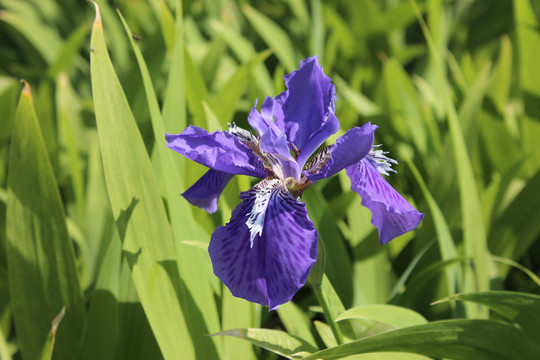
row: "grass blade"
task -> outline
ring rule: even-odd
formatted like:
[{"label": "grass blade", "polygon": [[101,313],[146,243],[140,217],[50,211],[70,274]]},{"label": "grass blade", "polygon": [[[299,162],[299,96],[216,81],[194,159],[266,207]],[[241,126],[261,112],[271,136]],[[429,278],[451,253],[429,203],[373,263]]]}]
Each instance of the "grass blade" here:
[{"label": "grass blade", "polygon": [[66,306],[66,314],[56,337],[56,353],[61,358],[73,358],[77,354],[85,312],[76,270],[73,248],[67,232],[63,207],[52,167],[49,161],[33,105],[30,89],[26,83],[21,95],[13,130],[9,161],[7,214],[6,219],[8,274],[9,290],[20,349],[24,359],[37,359],[41,356],[43,345],[51,327],[51,322],[63,307]]},{"label": "grass blade", "polygon": [[132,278],[151,327],[165,359],[191,358],[195,356],[194,350],[177,296],[181,290],[181,284],[178,276],[173,239],[165,210],[145,147],[126,99],[107,52],[99,10],[96,3],[96,16],[92,31],[91,48],[91,69],[94,103],[105,176],[112,210],[123,245],[124,251],[132,272]]},{"label": "grass blade", "polygon": [[[195,268],[205,265],[206,254],[191,246],[184,246],[180,244],[181,240],[206,237],[206,235],[198,226],[191,214],[191,210],[186,202],[177,195],[182,191],[183,185],[173,157],[176,155],[165,146],[164,139],[165,130],[149,72],[141,52],[134,42],[130,37],[131,44],[136,56],[142,76],[151,116],[154,135],[157,146],[157,154],[161,163],[161,178],[165,185],[173,235],[176,242],[176,251],[180,276],[185,285],[186,291],[182,293],[182,304],[195,347],[202,358],[216,358],[217,354],[214,347],[219,345],[219,341],[212,344],[214,339],[204,335],[220,330],[219,320],[213,295],[207,275],[211,273],[209,266],[206,271],[191,271]],[[120,13],[128,37],[131,32],[124,19]],[[187,301],[188,296],[193,298],[193,301]]]},{"label": "grass blade", "polygon": [[420,354],[436,358],[445,358],[465,360],[482,360],[535,359],[540,348],[537,344],[527,339],[519,329],[498,322],[486,320],[451,320],[434,322],[422,325],[400,329],[369,337],[315,353],[302,360],[309,360],[322,359],[326,360],[335,359],[341,359],[351,355],[374,352],[407,352]]},{"label": "grass blade", "polygon": [[297,62],[293,47],[286,32],[280,27],[265,15],[251,7],[247,3],[242,6],[243,11],[250,23],[261,37],[274,52],[288,73],[292,72],[297,69]]},{"label": "grass blade", "polygon": [[[465,290],[488,290],[490,286],[488,274],[487,251],[487,244],[480,201],[470,159],[459,120],[449,92],[447,81],[443,69],[442,57],[436,48],[429,31],[414,0],[410,0],[411,5],[415,11],[416,15],[428,44],[430,55],[435,63],[436,73],[440,83],[443,84],[441,97],[443,98],[446,109],[455,159],[455,165],[457,170],[463,225],[463,234],[466,256],[471,256],[474,260],[474,268],[467,267],[465,273]],[[467,308],[472,316],[476,315],[486,317],[486,313],[473,308]]]}]

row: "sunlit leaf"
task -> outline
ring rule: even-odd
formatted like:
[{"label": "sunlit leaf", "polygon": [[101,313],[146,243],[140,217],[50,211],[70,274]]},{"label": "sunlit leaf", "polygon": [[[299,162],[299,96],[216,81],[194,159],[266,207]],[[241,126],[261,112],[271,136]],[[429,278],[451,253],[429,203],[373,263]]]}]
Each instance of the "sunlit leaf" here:
[{"label": "sunlit leaf", "polygon": [[51,322],[64,306],[66,310],[64,319],[56,337],[55,353],[66,358],[75,356],[79,350],[78,346],[85,317],[84,306],[75,265],[73,247],[68,236],[62,202],[56,181],[47,153],[33,105],[30,87],[26,83],[21,95],[14,125],[9,159],[8,194],[6,220],[8,272],[10,299],[18,299],[12,305],[19,346],[25,359],[37,359],[41,356],[44,343],[51,328]]},{"label": "sunlit leaf", "polygon": [[464,360],[488,360],[523,359],[535,359],[540,348],[536,343],[523,336],[523,332],[512,326],[489,320],[449,320],[435,322],[422,325],[404,328],[369,337],[332,348],[320,351],[304,358],[304,360],[324,359],[322,360],[339,359],[355,354],[375,352],[386,352],[390,351],[415,353],[431,357]]},{"label": "sunlit leaf", "polygon": [[95,109],[104,169],[110,201],[117,227],[140,299],[164,357],[172,359],[193,356],[194,350],[180,305],[178,295],[181,291],[176,262],[176,254],[171,232],[163,204],[145,147],[122,89],[109,58],[104,38],[100,14],[96,4],[96,16],[92,32],[91,70]]},{"label": "sunlit leaf", "polygon": [[289,359],[300,359],[309,354],[317,351],[317,349],[303,340],[301,339],[281,331],[265,329],[233,329],[214,334],[212,336],[231,336],[248,341],[256,346],[261,347]]}]

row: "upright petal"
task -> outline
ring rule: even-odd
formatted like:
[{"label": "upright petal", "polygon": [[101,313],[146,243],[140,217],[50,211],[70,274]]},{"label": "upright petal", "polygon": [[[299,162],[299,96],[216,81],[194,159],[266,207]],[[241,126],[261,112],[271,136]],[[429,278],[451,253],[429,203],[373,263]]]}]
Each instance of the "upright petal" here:
[{"label": "upright petal", "polygon": [[380,242],[384,245],[394,238],[414,229],[419,225],[425,215],[419,212],[410,205],[383,177],[367,159],[362,159],[361,161],[351,166],[347,167],[346,171],[351,180],[351,189],[359,194],[362,199],[362,205],[368,208],[372,214],[372,218],[371,223],[378,229]]},{"label": "upright petal", "polygon": [[345,134],[337,139],[335,144],[330,147],[329,151],[332,159],[315,174],[306,173],[306,175],[311,181],[315,181],[332,176],[343,169],[357,163],[367,155],[373,146],[374,136],[374,132],[378,127],[368,122],[361,127],[356,127],[347,131]]},{"label": "upright petal", "polygon": [[[208,249],[211,257],[215,273],[231,291],[233,295],[263,305],[268,305],[271,311],[291,299],[300,287],[304,285],[311,268],[317,257],[317,232],[308,216],[304,204],[292,197],[283,186],[279,179],[266,179],[241,195],[242,202],[233,212],[230,222],[225,226],[217,228],[213,235]],[[248,220],[253,214],[259,192],[267,192],[266,201],[261,219],[261,231],[256,233],[252,246],[250,244],[251,231],[247,224]]]},{"label": "upright petal", "polygon": [[299,180],[300,173],[300,169],[295,159],[291,154],[285,133],[276,124],[273,119],[274,99],[271,97],[266,97],[261,107],[261,114],[257,110],[257,102],[252,109],[248,117],[249,124],[261,135],[260,146],[262,151],[275,155],[281,165],[281,169],[285,178],[291,176]]},{"label": "upright petal", "polygon": [[335,87],[331,82],[331,79],[325,75],[322,68],[318,63],[317,56],[301,61],[299,69],[284,77],[287,88],[286,92],[282,93],[276,100],[274,115],[278,126],[283,126],[287,135],[288,140],[295,145],[298,149],[302,149],[311,136],[323,125],[327,116],[330,112],[334,113],[334,102],[336,98]]},{"label": "upright petal", "polygon": [[167,146],[188,158],[210,168],[232,174],[252,176],[262,178],[266,176],[263,163],[253,152],[253,151],[233,135],[227,132],[219,131],[211,133],[195,126],[190,126],[180,134],[176,135],[166,134]]},{"label": "upright petal", "polygon": [[225,187],[234,175],[220,171],[209,169],[198,181],[182,194],[185,199],[193,205],[198,207],[210,213],[213,213],[217,211],[218,200]]},{"label": "upright petal", "polygon": [[327,120],[324,123],[318,130],[313,133],[300,152],[297,160],[299,167],[303,168],[304,165],[309,158],[324,142],[327,139],[332,135],[336,133],[339,129],[340,124],[337,118],[333,113],[329,113]]}]

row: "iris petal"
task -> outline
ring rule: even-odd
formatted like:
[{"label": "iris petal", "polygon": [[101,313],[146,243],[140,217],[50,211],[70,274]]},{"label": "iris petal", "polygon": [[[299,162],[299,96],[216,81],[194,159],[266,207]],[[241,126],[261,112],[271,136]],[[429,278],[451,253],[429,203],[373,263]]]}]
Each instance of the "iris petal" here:
[{"label": "iris petal", "polygon": [[[230,290],[233,295],[263,305],[268,305],[271,310],[276,309],[279,305],[289,301],[305,283],[310,270],[317,257],[317,232],[307,214],[305,205],[294,198],[283,186],[279,179],[264,180],[251,189],[241,194],[242,201],[233,212],[229,223],[225,226],[217,228],[213,235],[208,249],[211,257],[215,273]],[[271,191],[266,204],[261,234],[256,234],[252,247],[250,243],[250,229],[247,224],[248,219],[252,212],[258,191]]]},{"label": "iris petal", "polygon": [[275,101],[272,97],[266,97],[261,107],[261,114],[257,110],[257,102],[252,109],[248,117],[248,121],[253,128],[261,135],[260,146],[262,151],[275,155],[279,160],[284,177],[293,177],[299,180],[300,169],[295,159],[290,153],[286,135],[275,123],[273,117],[273,113]]},{"label": "iris petal", "polygon": [[374,132],[378,127],[368,122],[361,127],[356,127],[347,131],[345,134],[337,139],[335,144],[330,147],[329,151],[331,155],[331,159],[317,174],[305,174],[311,181],[315,181],[332,176],[343,169],[358,162],[368,154],[372,147],[374,139]]},{"label": "iris petal", "polygon": [[362,199],[362,205],[368,208],[372,214],[372,218],[371,223],[378,229],[380,242],[384,244],[388,243],[392,239],[416,228],[423,219],[424,214],[419,212],[415,209],[390,185],[367,159],[362,159],[361,161],[351,166],[346,169],[347,173],[351,180],[351,189],[359,194]]},{"label": "iris petal", "polygon": [[276,102],[274,110],[274,115],[277,125],[285,130],[288,140],[295,145],[298,149],[302,149],[311,136],[323,125],[328,114],[334,112],[334,102],[336,99],[335,86],[331,83],[331,79],[324,73],[322,68],[318,63],[317,56],[301,61],[299,69],[284,77],[287,88],[287,90],[276,98]]},{"label": "iris petal", "polygon": [[188,201],[188,202],[210,213],[213,213],[217,211],[218,200],[225,187],[234,175],[216,170],[210,169],[193,185],[181,195]]},{"label": "iris petal", "polygon": [[305,163],[308,159],[315,151],[319,146],[323,144],[326,139],[338,131],[340,125],[338,120],[333,113],[329,113],[328,117],[324,124],[314,133],[306,143],[302,149],[299,155],[297,160],[300,167],[303,167]]},{"label": "iris petal", "polygon": [[253,151],[234,136],[228,132],[218,131],[211,133],[195,126],[190,126],[180,134],[176,135],[166,134],[167,146],[172,149],[190,159],[208,167],[217,170],[233,174],[242,175],[246,175],[263,178],[267,175],[264,169],[264,165],[260,159],[253,153]]}]

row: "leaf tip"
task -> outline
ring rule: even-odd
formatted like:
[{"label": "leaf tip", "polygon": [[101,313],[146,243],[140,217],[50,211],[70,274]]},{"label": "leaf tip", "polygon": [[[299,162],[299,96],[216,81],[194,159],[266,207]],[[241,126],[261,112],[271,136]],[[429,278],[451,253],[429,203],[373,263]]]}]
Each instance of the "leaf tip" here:
[{"label": "leaf tip", "polygon": [[25,85],[24,86],[22,90],[22,95],[24,95],[32,99],[31,88],[29,84],[26,80],[22,79],[19,81],[21,82]]},{"label": "leaf tip", "polygon": [[101,26],[102,24],[101,16],[100,14],[99,7],[97,3],[93,1],[89,1],[94,4],[96,12],[96,14],[94,22],[94,26]]},{"label": "leaf tip", "polygon": [[53,319],[52,323],[51,332],[54,337],[55,335],[59,325],[65,314],[65,311],[66,309],[64,305],[61,310],[57,316]]}]

